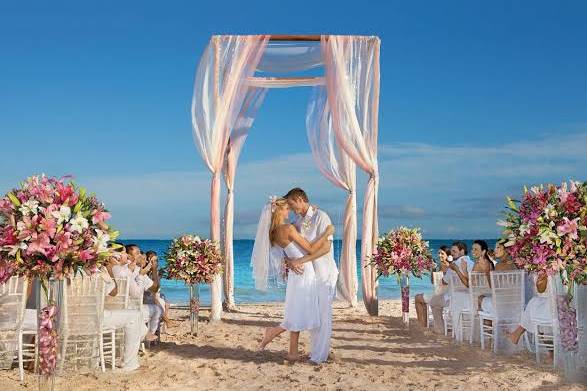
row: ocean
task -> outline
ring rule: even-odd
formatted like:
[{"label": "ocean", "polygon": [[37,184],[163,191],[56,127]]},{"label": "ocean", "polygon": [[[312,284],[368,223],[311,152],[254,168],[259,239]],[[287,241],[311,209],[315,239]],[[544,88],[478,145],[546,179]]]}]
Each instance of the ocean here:
[{"label": "ocean", "polygon": [[[285,289],[275,289],[264,292],[255,289],[250,261],[254,240],[234,240],[234,258],[235,300],[237,304],[252,303],[283,302],[285,295]],[[163,280],[161,290],[172,304],[185,304],[190,300],[187,288],[183,282],[170,280]],[[158,255],[160,268],[165,266],[165,259],[164,255],[170,243],[170,240],[121,240],[125,244],[135,243],[144,251],[154,250]],[[400,298],[400,291],[395,277],[380,278],[378,293],[380,299]],[[425,276],[421,279],[410,277],[410,293],[412,297],[417,293],[424,293],[431,292],[432,285],[429,277]],[[455,240],[429,240],[432,253],[435,258],[439,248],[443,245],[449,246]],[[208,285],[201,285],[200,290],[200,299],[203,305],[210,304],[210,293]],[[334,252],[336,263],[340,260],[341,240],[334,240]],[[359,301],[361,296],[361,273],[360,260],[357,260],[357,269],[359,276]],[[496,240],[486,240],[492,249],[495,244]],[[360,255],[360,241],[357,241],[357,255]],[[465,240],[470,249],[473,241]]]}]

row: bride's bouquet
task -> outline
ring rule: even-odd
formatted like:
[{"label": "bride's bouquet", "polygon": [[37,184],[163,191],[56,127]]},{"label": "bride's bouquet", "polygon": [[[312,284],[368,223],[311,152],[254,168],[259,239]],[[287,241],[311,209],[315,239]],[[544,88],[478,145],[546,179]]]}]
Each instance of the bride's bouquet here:
[{"label": "bride's bouquet", "polygon": [[193,284],[211,283],[216,275],[220,273],[222,269],[222,258],[219,246],[216,242],[209,240],[202,240],[199,236],[193,235],[184,235],[173,240],[168,249],[166,256],[167,264],[163,270],[165,278],[183,281],[190,285]]},{"label": "bride's bouquet", "polygon": [[397,275],[398,279],[402,274],[411,274],[416,277],[420,278],[425,271],[431,271],[436,267],[430,251],[428,242],[423,240],[419,228],[411,228],[401,227],[380,237],[376,246],[376,250],[372,256],[370,264],[377,268],[378,277],[384,276]]},{"label": "bride's bouquet", "polygon": [[94,196],[87,196],[84,188],[77,187],[73,182],[41,175],[31,177],[22,183],[20,188],[14,189],[0,199],[0,283],[4,282],[14,275],[24,275],[31,278],[37,277],[44,281],[50,278],[60,279],[72,276],[82,268],[91,273],[96,271],[107,260],[109,253],[109,242],[118,236],[118,232],[112,230],[106,222],[111,217],[101,202]]},{"label": "bride's bouquet", "polygon": [[507,241],[505,245],[507,250],[516,264],[527,271],[550,275],[560,273],[564,282],[575,282],[580,284],[587,281],[587,182],[582,183],[571,181],[569,185],[565,183],[558,187],[552,184],[533,187],[529,190],[525,189],[522,201],[516,201],[508,198],[508,209],[504,220],[497,223],[504,227],[503,236]]}]

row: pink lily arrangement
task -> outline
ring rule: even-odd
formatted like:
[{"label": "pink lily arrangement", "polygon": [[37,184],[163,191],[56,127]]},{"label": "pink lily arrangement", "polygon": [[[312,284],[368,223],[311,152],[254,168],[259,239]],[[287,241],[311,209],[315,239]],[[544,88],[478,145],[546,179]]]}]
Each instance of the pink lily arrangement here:
[{"label": "pink lily arrangement", "polygon": [[166,265],[163,269],[164,276],[168,279],[182,280],[188,284],[208,284],[212,282],[215,276],[221,272],[222,268],[222,257],[218,243],[206,239],[202,240],[199,236],[193,235],[184,235],[173,240],[166,254]]}]

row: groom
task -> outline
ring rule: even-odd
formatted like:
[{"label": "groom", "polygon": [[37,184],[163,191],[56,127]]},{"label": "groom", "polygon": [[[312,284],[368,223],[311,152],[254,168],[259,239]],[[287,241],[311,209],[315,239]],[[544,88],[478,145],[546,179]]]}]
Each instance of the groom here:
[{"label": "groom", "polygon": [[[321,324],[319,328],[311,331],[311,348],[310,361],[320,363],[327,360],[330,348],[330,340],[332,332],[332,303],[335,295],[338,272],[333,254],[332,243],[332,235],[328,243],[311,256],[306,256],[302,258],[287,261],[289,267],[295,271],[299,271],[301,266],[305,262],[312,260],[317,282],[318,300]],[[294,225],[304,238],[311,242],[321,235],[331,223],[329,216],[323,211],[310,204],[307,194],[300,188],[293,188],[284,197],[288,202],[290,208],[298,217]]]}]

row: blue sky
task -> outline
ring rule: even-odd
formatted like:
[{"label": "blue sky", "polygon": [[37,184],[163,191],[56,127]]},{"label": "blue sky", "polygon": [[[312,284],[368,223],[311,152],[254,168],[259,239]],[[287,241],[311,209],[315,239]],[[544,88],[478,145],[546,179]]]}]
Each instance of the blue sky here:
[{"label": "blue sky", "polygon": [[[97,193],[113,213],[113,222],[126,238],[167,238],[186,231],[208,232],[208,176],[192,140],[189,110],[195,68],[210,35],[226,33],[322,33],[378,35],[381,39],[380,165],[381,178],[380,201],[381,231],[400,224],[421,226],[428,238],[456,238],[495,237],[504,196],[518,194],[522,185],[568,179],[587,180],[587,24],[583,22],[587,9],[585,2],[507,1],[475,2],[467,1],[423,2],[368,1],[224,2],[40,2],[0,2],[0,190],[4,192],[31,174],[43,172],[52,175],[73,174],[79,182]],[[236,183],[236,237],[251,238],[262,203],[271,194],[281,194],[294,184],[307,188],[312,198],[340,224],[344,194],[321,177],[311,160],[305,134],[305,112],[310,89],[270,90],[245,146]],[[365,181],[360,173],[359,194]]]}]

